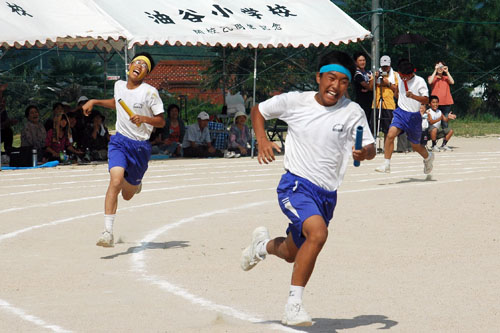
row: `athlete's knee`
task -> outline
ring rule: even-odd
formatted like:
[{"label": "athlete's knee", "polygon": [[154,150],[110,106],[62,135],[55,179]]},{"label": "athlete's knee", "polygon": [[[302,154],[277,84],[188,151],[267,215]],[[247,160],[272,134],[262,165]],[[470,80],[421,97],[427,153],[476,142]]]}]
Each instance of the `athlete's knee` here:
[{"label": "athlete's knee", "polygon": [[307,236],[307,241],[311,244],[321,247],[324,245],[328,237],[328,230],[325,226],[325,228],[316,229],[311,231]]}]

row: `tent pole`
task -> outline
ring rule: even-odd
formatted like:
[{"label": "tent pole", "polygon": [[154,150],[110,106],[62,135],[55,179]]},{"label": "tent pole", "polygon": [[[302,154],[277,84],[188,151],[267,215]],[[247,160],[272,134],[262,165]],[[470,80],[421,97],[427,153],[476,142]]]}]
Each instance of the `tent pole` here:
[{"label": "tent pole", "polygon": [[125,79],[127,79],[127,75],[128,67],[127,65],[128,61],[128,41],[127,39],[125,45],[124,50],[124,54],[125,74]]},{"label": "tent pole", "polygon": [[[257,48],[255,48],[254,53],[254,64],[253,83],[253,92],[252,105],[252,109],[255,105],[256,101],[256,87],[257,67]],[[252,128],[251,138],[252,136],[251,144],[251,158],[255,157],[254,156],[255,146],[254,134],[253,125]]]}]

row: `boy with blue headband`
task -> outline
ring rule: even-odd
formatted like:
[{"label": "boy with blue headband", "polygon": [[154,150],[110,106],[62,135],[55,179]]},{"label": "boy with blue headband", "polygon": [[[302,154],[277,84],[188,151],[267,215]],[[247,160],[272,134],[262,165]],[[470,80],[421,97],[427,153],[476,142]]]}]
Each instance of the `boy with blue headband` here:
[{"label": "boy with blue headband", "polygon": [[163,113],[163,104],[157,90],[149,84],[143,82],[146,76],[150,73],[154,66],[154,61],[149,53],[144,52],[135,56],[129,66],[128,81],[116,81],[114,88],[114,98],[105,100],[90,100],[81,108],[87,117],[95,105],[117,110],[116,134],[111,137],[108,148],[108,167],[110,175],[110,180],[105,199],[105,213],[104,218],[105,228],[96,245],[106,247],[114,247],[113,226],[117,209],[118,196],[120,192],[125,200],[130,200],[135,194],[140,192],[142,185],[142,179],[147,169],[151,153],[151,146],[148,140],[154,127],[162,128],[165,124]]},{"label": "boy with blue headband", "polygon": [[[313,271],[316,259],[326,241],[328,233],[327,228],[337,202],[337,189],[342,180],[351,154],[355,160],[373,159],[376,155],[374,140],[369,129],[365,113],[359,105],[346,98],[345,94],[355,71],[355,64],[348,54],[337,51],[332,51],[321,58],[316,75],[316,81],[319,86],[318,91],[285,93],[271,98],[255,106],[251,113],[252,121],[259,147],[258,162],[267,164],[275,159],[274,150],[280,151],[278,145],[268,140],[264,128],[265,120],[278,118],[288,123],[288,134],[286,138],[284,164],[286,172],[282,177],[277,189],[279,204],[283,212],[290,220],[286,233],[286,237],[270,238],[267,228],[259,227],[254,230],[251,244],[242,252],[241,265],[243,270],[248,271],[269,254],[276,256],[294,264],[288,301],[286,305],[282,323],[287,325],[309,326],[313,323],[302,304],[302,293]],[[363,126],[362,150],[353,149],[357,126]]]}]

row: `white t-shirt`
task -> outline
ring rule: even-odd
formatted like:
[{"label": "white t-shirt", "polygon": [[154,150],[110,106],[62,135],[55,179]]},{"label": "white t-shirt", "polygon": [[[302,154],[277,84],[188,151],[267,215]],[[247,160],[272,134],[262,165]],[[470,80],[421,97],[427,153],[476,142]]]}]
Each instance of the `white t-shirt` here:
[{"label": "white t-shirt", "polygon": [[126,86],[127,82],[122,80],[115,82],[114,91],[114,95],[117,115],[116,128],[117,132],[131,139],[142,141],[148,140],[154,127],[152,125],[143,123],[138,128],[136,124],[131,122],[128,114],[117,101],[121,98],[129,108],[136,114],[151,117],[153,117],[164,112],[163,103],[158,93],[157,89],[146,83],[143,83],[138,87],[134,89],[128,89]]},{"label": "white t-shirt", "polygon": [[[406,96],[406,91],[404,81],[398,76],[399,83],[398,84],[399,94],[398,103],[397,101],[398,107],[408,112],[419,112],[420,107],[421,103],[414,99]],[[415,75],[413,78],[407,81],[408,89],[410,91],[415,95],[420,96],[429,96],[427,85],[423,78]]]},{"label": "white t-shirt", "polygon": [[[438,109],[435,111],[431,110],[433,109],[429,109],[427,110],[431,112],[429,114],[432,120],[434,120],[441,119],[442,115],[442,112]],[[439,121],[431,125],[430,124],[430,128],[438,128],[438,130],[441,126],[441,120],[439,120]]]},{"label": "white t-shirt", "polygon": [[364,112],[358,104],[344,97],[339,100],[336,105],[329,107],[322,106],[314,98],[316,92],[311,92],[291,92],[275,96],[259,104],[259,109],[265,120],[278,118],[288,123],[288,131],[285,143],[285,154],[284,165],[285,169],[298,176],[305,178],[324,189],[331,191],[336,190],[341,183],[354,145],[357,126],[364,127],[362,145],[364,146],[374,142]]}]

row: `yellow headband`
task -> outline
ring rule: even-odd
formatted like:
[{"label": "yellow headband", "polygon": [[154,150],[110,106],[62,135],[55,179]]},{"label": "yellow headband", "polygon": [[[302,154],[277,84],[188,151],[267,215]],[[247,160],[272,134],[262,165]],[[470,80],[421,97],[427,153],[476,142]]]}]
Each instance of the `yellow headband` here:
[{"label": "yellow headband", "polygon": [[142,60],[147,64],[148,68],[148,72],[151,72],[151,63],[149,59],[145,56],[139,55],[141,56],[134,57],[132,61],[133,63],[136,60]]}]

